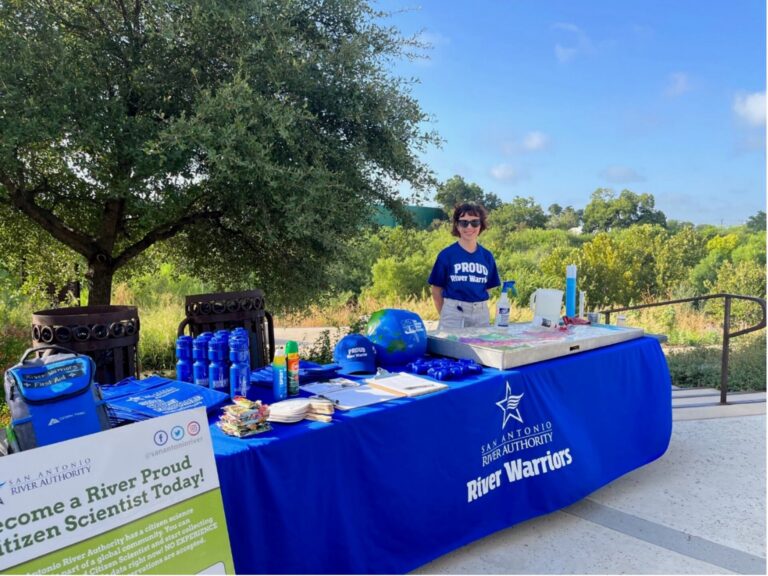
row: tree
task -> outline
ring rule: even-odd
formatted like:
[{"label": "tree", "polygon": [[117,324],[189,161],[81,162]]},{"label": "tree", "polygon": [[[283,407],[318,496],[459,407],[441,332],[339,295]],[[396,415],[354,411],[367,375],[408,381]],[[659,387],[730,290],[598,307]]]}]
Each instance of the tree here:
[{"label": "tree", "polygon": [[80,279],[84,262],[58,242],[51,242],[49,236],[40,228],[22,220],[15,218],[11,207],[0,205],[0,274],[4,272],[9,281],[8,286],[12,293],[22,295],[27,303],[41,309],[53,307],[60,301],[69,300],[68,291],[76,288],[76,281]]},{"label": "tree", "polygon": [[481,187],[474,183],[467,183],[460,175],[454,175],[438,187],[435,199],[443,208],[448,215],[452,216],[456,204],[467,202],[478,203],[482,205],[490,212],[500,207],[502,203],[498,196],[492,193],[485,193]]},{"label": "tree", "polygon": [[766,229],[766,213],[763,211],[759,211],[754,215],[747,220],[746,225],[747,229],[754,232],[765,231]]},{"label": "tree", "polygon": [[[709,291],[713,293],[726,293],[755,296],[766,299],[766,282],[765,267],[753,261],[744,260],[737,264],[726,260],[718,271],[716,280],[708,285]],[[762,311],[756,303],[742,300],[733,300],[731,306],[732,321],[750,325],[757,324],[762,318]],[[718,318],[722,318],[724,305],[723,300],[715,299],[706,303],[705,309]]]},{"label": "tree", "polygon": [[572,228],[578,227],[581,221],[583,210],[576,210],[570,205],[564,208],[557,204],[551,204],[548,209],[548,216],[546,224],[546,228],[555,229],[568,230]]},{"label": "tree", "polygon": [[666,226],[666,216],[659,210],[654,209],[655,200],[652,194],[637,194],[625,189],[617,196],[613,190],[601,188],[592,193],[590,202],[585,208],[583,214],[583,228],[585,232],[607,231],[617,228],[626,228],[635,224],[656,224]]},{"label": "tree", "polygon": [[212,0],[110,2],[98,3],[85,0],[5,0],[0,7],[0,203],[14,207],[13,218],[33,223],[86,261],[91,304],[109,304],[113,274],[155,243],[173,239],[173,248],[195,271],[216,279],[221,287],[249,279],[269,292],[289,290],[296,299],[324,286],[327,265],[350,237],[359,232],[355,217],[365,222],[376,204],[401,214],[404,208],[393,183],[407,181],[418,198],[435,182],[417,154],[438,138],[420,127],[426,118],[405,81],[387,74],[391,60],[409,56],[418,45],[379,23],[382,16],[361,0],[245,0],[237,3]]},{"label": "tree", "polygon": [[510,203],[506,203],[496,210],[492,216],[492,224],[502,229],[507,233],[528,228],[544,228],[547,221],[547,217],[540,205],[536,203],[532,197],[523,198],[518,196],[514,198]]}]

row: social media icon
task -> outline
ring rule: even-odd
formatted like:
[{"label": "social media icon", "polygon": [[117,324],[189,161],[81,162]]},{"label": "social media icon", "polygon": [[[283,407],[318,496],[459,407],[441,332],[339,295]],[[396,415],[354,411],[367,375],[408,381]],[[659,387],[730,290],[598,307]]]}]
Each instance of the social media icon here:
[{"label": "social media icon", "polygon": [[187,424],[187,430],[188,434],[192,436],[196,436],[200,431],[201,427],[199,423],[195,421],[192,421]]},{"label": "social media icon", "polygon": [[178,441],[182,439],[183,438],[185,434],[184,429],[182,426],[174,426],[171,430],[171,436],[174,440]]},{"label": "social media icon", "polygon": [[164,430],[160,430],[154,433],[154,441],[157,446],[162,446],[168,442],[169,436]]}]

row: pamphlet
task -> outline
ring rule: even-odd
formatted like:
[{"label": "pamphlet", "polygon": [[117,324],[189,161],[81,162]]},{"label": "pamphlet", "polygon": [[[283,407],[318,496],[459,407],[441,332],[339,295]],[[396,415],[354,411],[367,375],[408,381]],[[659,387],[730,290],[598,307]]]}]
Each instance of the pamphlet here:
[{"label": "pamphlet", "polygon": [[377,378],[367,379],[366,381],[369,386],[400,396],[405,396],[410,397],[433,393],[448,388],[448,386],[444,384],[405,372],[401,372],[382,378]]}]

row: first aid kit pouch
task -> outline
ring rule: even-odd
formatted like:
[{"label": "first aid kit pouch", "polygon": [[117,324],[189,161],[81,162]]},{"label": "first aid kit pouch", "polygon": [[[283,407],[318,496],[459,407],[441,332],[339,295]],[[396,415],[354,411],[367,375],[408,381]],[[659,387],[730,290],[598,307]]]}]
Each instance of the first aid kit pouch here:
[{"label": "first aid kit pouch", "polygon": [[[78,354],[63,347],[51,345],[28,349],[23,355],[20,362],[5,372],[5,396],[11,412],[11,424],[16,442],[15,448],[22,451],[86,435],[110,428],[107,408],[103,401],[99,387],[94,381],[95,363],[90,357]],[[49,349],[56,353],[29,359],[30,354],[42,352]]]}]

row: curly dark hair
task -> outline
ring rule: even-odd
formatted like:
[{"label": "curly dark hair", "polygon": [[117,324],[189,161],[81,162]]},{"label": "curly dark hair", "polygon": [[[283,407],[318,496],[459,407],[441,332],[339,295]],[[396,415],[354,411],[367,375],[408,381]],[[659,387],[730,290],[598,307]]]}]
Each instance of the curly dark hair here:
[{"label": "curly dark hair", "polygon": [[480,219],[481,224],[479,233],[481,233],[488,228],[487,221],[487,210],[482,205],[478,204],[465,202],[455,205],[452,221],[452,227],[451,234],[456,237],[460,237],[457,224],[461,216],[469,215],[471,216],[475,216]]}]

